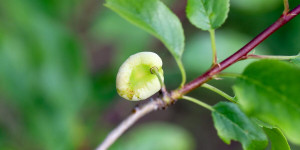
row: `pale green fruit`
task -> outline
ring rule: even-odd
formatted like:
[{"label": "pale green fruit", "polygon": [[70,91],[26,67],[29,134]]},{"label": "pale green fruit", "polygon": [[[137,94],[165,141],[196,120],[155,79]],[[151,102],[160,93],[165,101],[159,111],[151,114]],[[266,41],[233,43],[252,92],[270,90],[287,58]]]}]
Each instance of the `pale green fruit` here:
[{"label": "pale green fruit", "polygon": [[152,52],[141,52],[131,56],[123,63],[118,72],[117,76],[116,85],[118,94],[122,97],[128,100],[138,101],[139,100],[143,100],[148,98],[157,92],[161,89],[161,85],[157,76],[150,71],[152,67],[157,67],[160,76],[163,82],[163,77],[162,62],[161,58],[156,54]]}]

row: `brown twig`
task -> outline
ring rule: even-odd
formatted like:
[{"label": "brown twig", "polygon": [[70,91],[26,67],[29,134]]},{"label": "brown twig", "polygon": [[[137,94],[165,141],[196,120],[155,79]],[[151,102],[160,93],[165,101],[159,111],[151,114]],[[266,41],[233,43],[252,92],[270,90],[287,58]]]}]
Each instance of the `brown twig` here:
[{"label": "brown twig", "polygon": [[238,61],[245,56],[259,44],[266,39],[273,33],[300,13],[300,5],[294,9],[290,12],[285,15],[282,15],[276,22],[266,29],[247,44],[235,53],[223,61],[218,65],[214,66],[202,75],[185,85],[181,89],[175,90],[170,93],[164,94],[163,100],[159,98],[146,104],[140,108],[137,108],[135,113],[134,113],[127,118],[108,135],[107,137],[97,149],[98,150],[106,150],[110,145],[114,143],[116,139],[122,135],[126,130],[140,118],[147,114],[160,108],[163,108],[174,102],[179,99],[184,95],[205,83],[210,80],[216,75],[226,68]]},{"label": "brown twig", "polygon": [[105,150],[109,148],[123,133],[139,119],[149,113],[165,106],[165,104],[161,99],[157,98],[156,100],[152,100],[148,103],[139,108],[140,107],[137,107],[133,110],[132,114],[121,123],[120,123],[118,127],[117,127],[112,131],[111,131],[107,137],[102,143],[96,150]]}]

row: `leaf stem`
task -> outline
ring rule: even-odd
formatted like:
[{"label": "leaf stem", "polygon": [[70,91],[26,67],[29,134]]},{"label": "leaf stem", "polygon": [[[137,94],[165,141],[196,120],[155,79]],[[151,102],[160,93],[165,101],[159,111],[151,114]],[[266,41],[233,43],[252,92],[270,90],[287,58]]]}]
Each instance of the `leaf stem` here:
[{"label": "leaf stem", "polygon": [[186,81],[186,73],[181,59],[176,59],[176,61],[180,70],[182,78],[182,83],[181,81],[180,88],[181,88],[185,85]]},{"label": "leaf stem", "polygon": [[212,64],[213,62],[213,66],[217,64],[217,52],[216,48],[215,35],[215,31],[216,30],[213,29],[209,30],[211,40],[212,54],[213,61]]},{"label": "leaf stem", "polygon": [[226,93],[213,86],[206,83],[205,83],[201,86],[203,87],[212,91],[213,91],[218,94],[222,96],[228,100],[234,103],[236,103],[236,100],[232,97],[230,96]]},{"label": "leaf stem", "polygon": [[220,74],[216,75],[216,77],[227,77],[234,78],[238,78],[242,76],[241,74],[233,73],[218,73]]},{"label": "leaf stem", "polygon": [[299,54],[294,56],[283,56],[267,55],[257,55],[251,54],[246,56],[245,56],[241,58],[241,60],[248,59],[269,59],[284,60],[290,60],[298,58],[300,56]]},{"label": "leaf stem", "polygon": [[284,6],[284,8],[283,15],[287,15],[289,11],[289,4],[288,0],[283,0]]},{"label": "leaf stem", "polygon": [[182,99],[190,101],[199,105],[211,111],[214,111],[214,108],[211,106],[199,100],[192,97],[186,96],[182,96]]}]

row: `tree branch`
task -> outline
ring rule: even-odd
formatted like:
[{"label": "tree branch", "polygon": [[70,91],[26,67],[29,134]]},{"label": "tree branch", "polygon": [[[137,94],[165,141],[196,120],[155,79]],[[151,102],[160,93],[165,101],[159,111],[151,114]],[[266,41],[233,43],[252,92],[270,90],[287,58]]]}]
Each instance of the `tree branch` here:
[{"label": "tree branch", "polygon": [[112,131],[108,134],[107,138],[103,141],[101,145],[100,144],[96,150],[105,150],[109,148],[126,130],[130,127],[139,119],[149,113],[165,106],[165,103],[159,98],[155,99],[157,100],[153,100],[148,103],[140,108],[138,107],[137,107],[134,109],[132,114],[121,123],[120,123],[118,127],[117,127]]},{"label": "tree branch", "polygon": [[273,33],[292,19],[300,13],[300,5],[285,15],[281,15],[281,16],[276,22],[266,29],[247,44],[235,53],[223,61],[219,64],[214,66],[202,75],[177,90],[172,91],[171,94],[165,92],[163,98],[164,99],[158,98],[144,105],[140,108],[135,108],[136,111],[127,118],[117,127],[109,134],[103,142],[96,150],[105,150],[111,145],[131,126],[140,118],[147,114],[160,108],[163,108],[173,103],[178,99],[182,98],[182,96],[193,90],[208,81],[212,79],[212,78],[223,70],[239,60],[244,57],[259,44],[266,39]]},{"label": "tree branch", "polygon": [[205,73],[194,80],[185,85],[185,86],[177,91],[176,92],[180,94],[181,94],[181,96],[191,91],[200,86],[204,83],[213,78],[213,76],[217,74],[242,58],[243,57],[245,56],[258,45],[263,41],[269,37],[269,36],[296,16],[300,13],[300,6],[299,4],[296,8],[291,11],[286,15],[281,15],[281,17],[274,23],[257,36],[247,44],[235,53],[223,61],[218,65],[214,66]]}]

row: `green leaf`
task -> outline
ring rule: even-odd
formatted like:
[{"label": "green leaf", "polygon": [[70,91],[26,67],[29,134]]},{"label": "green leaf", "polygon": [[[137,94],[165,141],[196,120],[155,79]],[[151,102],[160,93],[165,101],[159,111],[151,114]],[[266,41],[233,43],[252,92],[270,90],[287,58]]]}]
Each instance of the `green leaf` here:
[{"label": "green leaf", "polygon": [[267,138],[263,131],[259,126],[254,123],[241,111],[237,105],[232,103],[226,102],[220,102],[214,106],[215,111],[212,112],[215,127],[217,130],[219,136],[226,144],[230,144],[230,141],[233,140],[240,141],[243,147],[243,149],[248,150],[257,150],[264,149],[267,145]]},{"label": "green leaf", "polygon": [[263,127],[263,128],[269,139],[271,143],[271,147],[272,149],[270,150],[290,150],[290,147],[285,137],[279,128],[273,127],[275,128],[271,128]]},{"label": "green leaf", "polygon": [[208,30],[215,29],[221,26],[225,21],[227,17],[229,10],[229,0],[188,0],[187,4],[186,13],[187,11],[187,16],[191,23],[197,27],[203,30]]},{"label": "green leaf", "polygon": [[271,125],[267,123],[262,121],[255,118],[253,118],[253,121],[261,127],[262,127],[268,137],[269,141],[269,145],[271,146],[271,150],[290,150],[290,147],[285,137],[280,129]]},{"label": "green leaf", "polygon": [[185,130],[179,127],[172,124],[160,123],[152,123],[150,124],[143,125],[139,127],[138,127],[125,136],[120,138],[120,140],[115,143],[111,149],[114,150],[135,150],[133,149],[140,150],[193,150],[195,144],[193,139],[191,135]]},{"label": "green leaf", "polygon": [[296,58],[291,60],[292,63],[300,66],[300,52],[299,52]]},{"label": "green leaf", "polygon": [[[112,63],[114,65],[111,67],[117,70],[122,63],[130,56],[135,53],[137,53],[142,50],[146,50],[148,45],[153,42],[154,38],[146,32],[141,29],[138,29],[129,22],[125,20],[115,13],[109,9],[101,10],[101,13],[94,18],[96,19],[91,26],[88,32],[96,39],[100,41],[99,45],[103,45],[106,43],[119,43],[114,45],[114,49],[116,50],[115,54],[115,58]],[[119,25],[122,24],[122,27]],[[130,35],[130,38],[127,36]],[[115,81],[115,76],[114,79]]]},{"label": "green leaf", "polygon": [[235,93],[238,99],[238,102],[241,107],[246,113],[274,126],[280,127],[288,138],[290,140],[295,143],[300,144],[300,99],[299,95],[300,83],[300,68],[295,65],[285,62],[278,61],[274,60],[262,60],[253,63],[248,66],[243,73],[242,77],[238,79],[234,87]]},{"label": "green leaf", "polygon": [[181,56],[183,52],[184,48],[184,36],[182,26],[179,20],[176,15],[171,12],[167,6],[158,0],[107,0],[105,5],[111,9],[116,12],[121,16],[129,21],[147,31],[162,41],[174,57],[178,60]]}]

